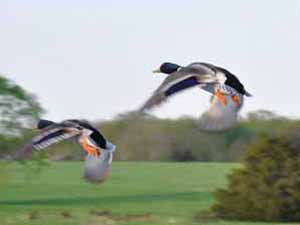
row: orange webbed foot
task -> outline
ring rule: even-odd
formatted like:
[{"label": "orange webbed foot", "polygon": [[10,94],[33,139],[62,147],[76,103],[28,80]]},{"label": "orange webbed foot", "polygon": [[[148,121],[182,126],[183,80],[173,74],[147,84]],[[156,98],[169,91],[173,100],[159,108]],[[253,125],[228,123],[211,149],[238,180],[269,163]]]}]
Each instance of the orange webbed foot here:
[{"label": "orange webbed foot", "polygon": [[227,100],[224,94],[218,89],[215,93],[215,95],[220,102],[225,105],[227,105]]},{"label": "orange webbed foot", "polygon": [[233,102],[237,105],[240,105],[240,100],[238,96],[236,95],[235,95],[231,97]]},{"label": "orange webbed foot", "polygon": [[95,157],[99,157],[101,152],[100,151],[99,149],[89,144],[87,139],[83,139],[81,140],[81,144],[82,146],[84,151],[87,152],[88,155],[91,155]]}]

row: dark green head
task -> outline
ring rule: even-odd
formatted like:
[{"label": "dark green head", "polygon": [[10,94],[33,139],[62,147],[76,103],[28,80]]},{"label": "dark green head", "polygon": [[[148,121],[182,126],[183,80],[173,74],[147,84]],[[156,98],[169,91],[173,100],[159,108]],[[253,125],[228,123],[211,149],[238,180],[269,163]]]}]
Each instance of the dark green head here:
[{"label": "dark green head", "polygon": [[172,63],[166,62],[162,64],[159,68],[159,69],[152,71],[155,73],[161,73],[170,74],[176,72],[177,72],[180,67],[179,65]]}]

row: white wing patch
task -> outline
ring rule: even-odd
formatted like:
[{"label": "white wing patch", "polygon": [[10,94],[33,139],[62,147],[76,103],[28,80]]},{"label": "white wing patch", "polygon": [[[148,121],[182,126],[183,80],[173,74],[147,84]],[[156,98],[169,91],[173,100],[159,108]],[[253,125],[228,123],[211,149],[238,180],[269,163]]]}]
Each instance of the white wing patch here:
[{"label": "white wing patch", "polygon": [[216,75],[218,82],[218,83],[222,84],[226,84],[225,83],[227,79],[224,73],[218,72],[217,71]]},{"label": "white wing patch", "polygon": [[32,139],[33,147],[35,149],[39,151],[46,148],[51,145],[59,142],[63,140],[68,139],[77,135],[81,133],[80,132],[78,129],[73,128],[64,128],[58,127],[60,128],[54,128],[44,132],[37,136]]},{"label": "white wing patch", "polygon": [[53,138],[50,139],[45,141],[40,144],[35,145],[33,146],[35,149],[40,151],[41,150],[48,147],[53,144],[57,143],[63,140],[68,139],[76,135],[75,133],[75,135],[70,133],[71,134],[64,134],[64,135]]}]

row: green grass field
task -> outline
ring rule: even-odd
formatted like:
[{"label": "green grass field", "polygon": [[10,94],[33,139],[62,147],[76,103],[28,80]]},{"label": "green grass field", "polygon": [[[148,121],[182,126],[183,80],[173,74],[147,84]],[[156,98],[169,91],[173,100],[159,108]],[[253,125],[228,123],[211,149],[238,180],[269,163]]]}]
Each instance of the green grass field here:
[{"label": "green grass field", "polygon": [[40,174],[34,175],[29,174],[22,166],[14,164],[5,170],[10,177],[5,184],[3,180],[0,190],[0,225],[57,225],[68,224],[72,225],[123,224],[159,224],[163,225],[170,224],[208,224],[212,225],[217,224],[223,225],[228,224],[250,224],[252,223],[214,220],[206,220],[202,217],[198,218],[199,212],[208,210],[213,201],[212,193],[215,189],[226,185],[226,174],[239,165],[227,163],[171,163],[125,162],[114,162],[111,177],[107,182],[101,185],[97,185],[86,183],[81,179],[82,169],[82,162],[63,162],[59,163],[51,163],[50,167],[44,168]]}]

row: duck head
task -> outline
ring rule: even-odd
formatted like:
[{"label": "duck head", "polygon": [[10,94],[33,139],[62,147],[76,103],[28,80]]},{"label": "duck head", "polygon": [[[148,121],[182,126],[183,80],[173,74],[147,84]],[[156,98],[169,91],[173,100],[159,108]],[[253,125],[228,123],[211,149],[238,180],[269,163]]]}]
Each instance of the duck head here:
[{"label": "duck head", "polygon": [[153,73],[159,73],[170,74],[176,72],[177,72],[180,67],[179,65],[172,63],[166,62],[162,64],[159,68],[159,69],[154,70]]}]

